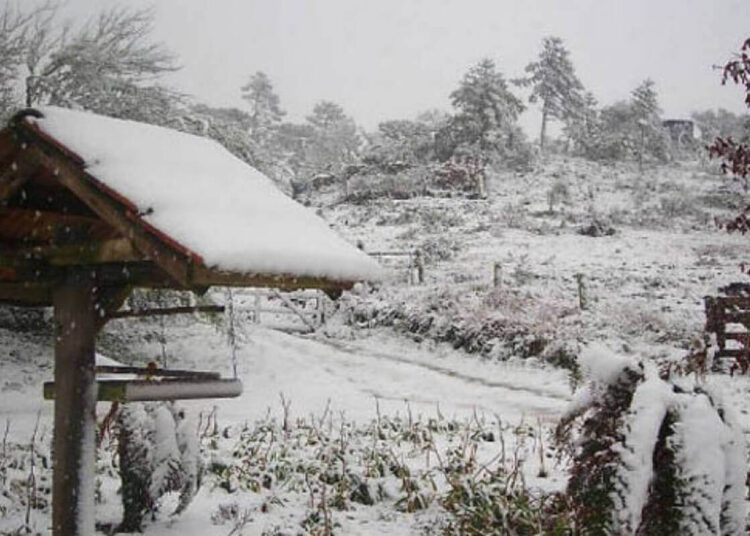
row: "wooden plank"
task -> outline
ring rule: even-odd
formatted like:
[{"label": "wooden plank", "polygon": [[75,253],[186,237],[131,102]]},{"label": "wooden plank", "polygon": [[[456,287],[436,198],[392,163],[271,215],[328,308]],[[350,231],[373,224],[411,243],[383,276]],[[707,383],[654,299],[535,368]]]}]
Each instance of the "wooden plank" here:
[{"label": "wooden plank", "polygon": [[118,286],[97,287],[96,303],[98,314],[96,321],[97,327],[97,331],[101,330],[106,323],[111,313],[119,309],[123,304],[132,291],[132,286],[128,284]]},{"label": "wooden plank", "polygon": [[741,348],[735,348],[733,349],[722,349],[716,352],[715,356],[716,358],[731,357],[741,357],[750,355],[750,353],[747,349]]},{"label": "wooden plank", "polygon": [[13,175],[9,174],[0,177],[0,206],[13,196],[28,180],[28,176],[24,175],[22,176],[16,175],[13,171]]},{"label": "wooden plank", "polygon": [[[315,289],[299,289],[295,290],[287,291],[288,296],[292,299],[308,300],[317,299],[319,296],[319,290]],[[259,295],[263,297],[272,297],[276,291],[276,289],[261,287],[255,288],[248,289],[248,294],[254,295]]]},{"label": "wooden plank", "polygon": [[94,493],[96,422],[96,384],[94,380],[96,319],[93,295],[94,284],[82,280],[68,283],[56,289],[53,295],[55,323],[55,390],[54,445],[52,518],[52,532],[54,536],[85,536],[94,534]]},{"label": "wooden plank", "polygon": [[728,311],[724,313],[724,319],[726,323],[739,323],[747,325],[750,321],[750,311]]},{"label": "wooden plank", "polygon": [[[124,402],[174,400],[179,400],[215,398],[232,398],[242,395],[243,387],[241,381],[237,379],[192,379],[182,378],[177,379],[157,381],[147,380],[103,380],[97,381],[98,388],[97,401]],[[44,399],[56,399],[55,382],[45,382],[43,389]]]},{"label": "wooden plank", "polygon": [[0,303],[18,306],[26,306],[35,307],[52,305],[52,292],[50,286],[45,283],[16,283],[0,282]]},{"label": "wooden plank", "polygon": [[128,239],[121,238],[101,241],[76,244],[41,246],[35,246],[2,253],[3,258],[11,256],[25,260],[31,259],[38,260],[43,260],[53,266],[70,266],[91,265],[105,263],[134,262],[144,260],[142,254],[136,250]]},{"label": "wooden plank", "polygon": [[737,307],[743,309],[750,309],[750,297],[744,296],[722,296],[714,298],[718,307],[724,307],[722,308],[733,307]]},{"label": "wooden plank", "polygon": [[147,317],[169,315],[184,314],[200,312],[205,313],[223,313],[225,310],[224,306],[216,305],[208,305],[204,306],[187,306],[163,308],[136,310],[130,310],[118,311],[108,314],[109,319],[116,319],[138,317]]},{"label": "wooden plank", "polygon": [[190,288],[190,261],[181,254],[166,246],[140,228],[131,219],[123,209],[101,192],[91,183],[95,181],[80,167],[73,165],[53,149],[37,143],[29,146],[24,153],[26,157],[38,161],[55,175],[60,182],[71,191],[94,212],[132,242],[135,247],[144,257],[152,260],[174,279],[177,285],[182,288]]},{"label": "wooden plank", "polygon": [[111,374],[134,374],[142,376],[149,376],[163,378],[220,379],[220,373],[211,371],[196,371],[190,370],[168,369],[153,367],[110,366],[96,366],[96,373]]},{"label": "wooden plank", "polygon": [[262,313],[272,314],[287,315],[297,315],[302,314],[315,316],[319,313],[314,310],[308,310],[298,309],[297,311],[282,307],[261,307],[256,310]]},{"label": "wooden plank", "polygon": [[279,298],[286,306],[288,308],[296,314],[303,322],[307,326],[313,331],[317,330],[317,326],[306,317],[289,298],[284,295],[277,290],[274,295]]},{"label": "wooden plank", "polygon": [[355,282],[326,279],[317,277],[284,275],[275,276],[262,274],[246,274],[212,269],[195,264],[189,282],[194,286],[204,287],[217,286],[246,287],[268,287],[283,290],[310,289],[335,290],[345,290],[351,288]]},{"label": "wooden plank", "polygon": [[369,255],[374,257],[391,256],[411,256],[413,252],[407,251],[377,251],[373,252],[365,252]]}]

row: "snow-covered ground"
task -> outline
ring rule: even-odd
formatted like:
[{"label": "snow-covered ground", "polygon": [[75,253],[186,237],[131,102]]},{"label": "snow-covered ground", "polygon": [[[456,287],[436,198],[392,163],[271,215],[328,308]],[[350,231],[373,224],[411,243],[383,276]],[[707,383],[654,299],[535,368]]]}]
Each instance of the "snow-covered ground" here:
[{"label": "snow-covered ground", "polygon": [[[237,399],[193,401],[180,403],[196,418],[200,415],[204,418],[213,411],[221,429],[232,425],[237,429],[271,415],[279,417],[282,411],[281,396],[290,404],[289,411],[292,419],[330,414],[335,421],[365,426],[375,418],[377,408],[383,416],[404,416],[409,410],[417,421],[441,415],[446,419],[467,422],[477,415],[490,420],[498,418],[510,427],[524,423],[553,422],[571,398],[565,371],[521,364],[487,363],[468,359],[460,352],[441,345],[418,344],[381,331],[365,338],[344,341],[321,336],[297,336],[250,325],[244,331],[238,355],[239,375],[244,384],[244,393]],[[11,366],[5,359],[0,399],[0,423],[10,423],[9,441],[21,443],[28,442],[36,425],[36,416],[40,415],[39,428],[49,441],[52,418],[52,403],[42,400],[40,382],[50,375],[51,349],[44,346],[45,339],[36,339],[33,370]],[[230,352],[223,335],[208,322],[179,322],[169,327],[168,353],[184,368],[230,371]],[[211,521],[211,515],[226,498],[223,490],[210,490],[206,485],[184,516],[174,519],[166,518],[147,529],[149,534],[204,534],[219,530]],[[415,520],[403,515],[378,521],[372,517],[376,514],[361,506],[362,514],[348,513],[350,523],[373,525],[370,529],[356,529],[361,534],[410,533]],[[270,527],[298,524],[305,509],[304,502],[262,517],[259,523],[245,527],[244,534],[259,534]],[[99,521],[115,522],[121,514],[115,486],[104,486],[112,493],[99,508]],[[559,471],[546,482],[553,489],[562,487],[564,479]],[[4,331],[2,338],[4,349],[15,343],[15,335]],[[0,519],[0,530],[11,529],[19,519]],[[248,507],[258,501],[249,495],[231,496],[234,501],[246,499]],[[106,413],[108,404],[99,404],[100,415]],[[154,348],[143,344],[145,357]]]},{"label": "snow-covered ground", "polygon": [[[419,309],[446,293],[479,317],[494,314],[485,297],[491,292],[492,265],[498,261],[502,268],[502,286],[520,295],[540,323],[553,324],[555,333],[580,348],[596,341],[633,358],[680,359],[704,325],[703,298],[728,282],[744,280],[738,269],[746,250],[746,237],[729,235],[715,227],[712,216],[732,213],[727,201],[742,204],[742,194],[735,184],[695,167],[657,168],[642,177],[626,166],[605,167],[573,160],[554,160],[530,176],[510,174],[493,178],[489,200],[420,199],[322,207],[323,216],[352,243],[361,238],[369,251],[420,249],[433,252],[426,265],[425,285],[407,286],[404,267],[397,267],[375,298],[390,303],[402,302]],[[351,425],[355,453],[369,440],[365,430],[376,418],[427,421],[439,415],[446,422],[502,424],[510,452],[524,429],[531,442],[520,450],[527,484],[546,490],[561,490],[565,484],[565,466],[550,458],[543,478],[534,454],[572,397],[569,373],[537,359],[498,361],[496,356],[470,355],[426,336],[382,327],[346,326],[341,311],[316,335],[290,335],[240,320],[238,361],[245,392],[238,399],[183,402],[202,423],[213,410],[220,430],[228,429],[213,451],[204,440],[209,458],[230,453],[248,426],[284,418],[283,402],[289,404],[287,417],[310,423],[326,415],[330,422]],[[237,516],[222,525],[216,513],[233,505],[253,519],[238,534],[296,534],[312,508],[305,492],[281,486],[270,491],[224,490],[214,473],[185,514],[172,519],[165,514],[147,527],[146,534],[230,534]],[[7,421],[9,442],[28,443],[39,413],[41,436],[49,442],[52,405],[41,398],[41,382],[52,375],[51,338],[0,328],[0,434]],[[221,325],[190,317],[166,322],[167,351],[175,367],[231,371],[231,354]],[[436,501],[416,514],[394,509],[398,490],[382,503],[334,512],[341,534],[420,534],[442,514]],[[153,323],[120,320],[109,322],[98,349],[126,363],[144,363],[161,355]],[[709,374],[708,380],[738,409],[746,437],[750,434],[750,379]],[[115,477],[104,481],[98,521],[115,522],[120,514]],[[408,466],[425,468],[424,451],[409,443],[393,442]],[[586,237],[576,231],[598,218],[617,230],[613,236]],[[549,211],[547,192],[557,180],[566,183],[570,198]],[[497,441],[482,443],[477,455],[481,463],[493,460],[501,449]],[[577,273],[584,273],[589,301],[588,310],[578,310]],[[0,518],[0,532],[20,526],[23,510]],[[461,440],[447,431],[435,433],[435,442],[444,446]],[[33,514],[37,529],[43,530],[48,510]],[[314,456],[316,447],[306,446],[293,456]]]}]

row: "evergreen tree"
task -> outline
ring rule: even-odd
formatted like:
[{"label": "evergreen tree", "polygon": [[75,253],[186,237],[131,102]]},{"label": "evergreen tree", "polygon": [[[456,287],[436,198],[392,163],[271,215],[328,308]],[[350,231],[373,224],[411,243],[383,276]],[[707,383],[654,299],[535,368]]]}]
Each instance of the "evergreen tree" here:
[{"label": "evergreen tree", "polygon": [[308,161],[314,173],[325,172],[336,174],[346,165],[352,163],[356,158],[361,143],[354,120],[348,116],[340,105],[329,101],[320,101],[314,106],[312,114],[306,118],[308,123],[312,128],[312,137],[307,155]]},{"label": "evergreen tree", "polygon": [[650,79],[646,79],[637,87],[631,92],[631,98],[635,115],[637,119],[645,121],[650,124],[655,124],[659,123],[661,112],[658,102],[658,98],[654,81]]},{"label": "evergreen tree", "polygon": [[265,73],[257,71],[241,89],[242,97],[249,105],[248,114],[249,118],[248,133],[253,156],[251,164],[279,183],[287,183],[290,178],[291,173],[283,161],[282,153],[278,139],[281,122],[285,114],[280,105],[280,97],[275,93],[272,83]]},{"label": "evergreen tree", "polygon": [[281,108],[279,96],[275,93],[271,81],[264,72],[258,71],[252,76],[247,84],[241,88],[243,98],[250,106],[250,124],[251,134],[258,140],[265,138],[279,125],[285,113]]},{"label": "evergreen tree", "polygon": [[580,114],[585,104],[585,98],[582,84],[577,77],[568,52],[565,48],[561,39],[557,37],[548,37],[543,39],[543,48],[537,61],[526,66],[525,70],[528,76],[516,81],[523,86],[531,86],[532,90],[529,99],[531,103],[541,102],[542,112],[542,119],[540,137],[540,146],[543,152],[545,143],[547,123],[550,119],[568,120],[573,119]]},{"label": "evergreen tree", "polygon": [[524,109],[523,103],[510,91],[502,73],[498,72],[492,59],[484,59],[470,69],[463,78],[458,88],[450,96],[452,104],[457,111],[450,128],[454,142],[475,145],[484,153],[498,148],[501,141],[508,142],[512,137],[512,130],[520,114]]},{"label": "evergreen tree", "polygon": [[647,151],[663,161],[667,158],[669,149],[669,142],[664,129],[661,124],[661,110],[658,103],[658,97],[653,80],[647,79],[632,91],[630,104],[634,121],[633,129],[640,139],[638,153],[639,164],[641,169],[644,155]]},{"label": "evergreen tree", "polygon": [[572,149],[574,153],[589,156],[601,133],[601,124],[597,107],[597,101],[593,94],[586,91],[583,95],[583,102],[577,113],[569,117],[565,122],[563,130],[566,137],[572,145]]}]

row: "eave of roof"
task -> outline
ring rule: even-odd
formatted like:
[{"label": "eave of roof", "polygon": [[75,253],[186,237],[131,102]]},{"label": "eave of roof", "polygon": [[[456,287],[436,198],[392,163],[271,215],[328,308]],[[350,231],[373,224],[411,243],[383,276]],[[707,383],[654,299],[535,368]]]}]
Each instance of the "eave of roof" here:
[{"label": "eave of roof", "polygon": [[[9,126],[0,133],[0,138],[11,136],[19,144],[16,148],[21,160],[38,162],[70,189],[104,221],[121,231],[141,256],[140,263],[153,263],[171,276],[172,284],[166,285],[160,269],[155,282],[143,275],[122,283],[138,286],[169,286],[184,289],[201,290],[214,285],[224,286],[271,287],[284,289],[313,288],[334,291],[350,288],[355,281],[290,274],[243,273],[229,270],[222,270],[207,266],[201,256],[140,217],[136,204],[87,171],[84,158],[41,129],[38,125],[18,114]],[[70,262],[64,266],[52,266],[40,272],[36,263],[38,259],[18,270],[19,259],[0,249],[0,302],[21,305],[50,305],[52,290],[68,270],[77,266]],[[82,268],[91,269],[92,264],[82,263]],[[20,274],[37,273],[31,278]],[[75,183],[78,192],[69,187]],[[9,163],[0,160],[0,167]],[[43,257],[41,263],[48,267]],[[78,195],[85,191],[87,196]],[[126,262],[134,262],[131,257]]]}]

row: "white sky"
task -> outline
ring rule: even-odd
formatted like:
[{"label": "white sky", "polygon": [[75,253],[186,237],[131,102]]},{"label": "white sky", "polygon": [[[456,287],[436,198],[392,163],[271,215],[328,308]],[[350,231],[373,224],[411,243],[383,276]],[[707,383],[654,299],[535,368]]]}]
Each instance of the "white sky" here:
[{"label": "white sky", "polygon": [[[691,110],[722,107],[741,113],[743,96],[737,87],[720,87],[720,74],[711,67],[726,60],[750,34],[750,0],[155,0],[128,0],[127,5],[156,5],[156,37],[179,55],[183,69],[169,80],[176,87],[212,105],[241,106],[239,89],[256,70],[268,73],[291,120],[301,120],[319,99],[338,101],[361,125],[371,129],[384,119],[406,118],[431,107],[449,110],[449,95],[469,66],[484,57],[492,57],[508,79],[522,75],[524,66],[537,56],[543,36],[556,35],[565,41],[582,82],[604,104],[628,97],[630,91],[648,76],[655,80],[666,117],[687,116]],[[119,3],[114,0],[69,0],[69,10],[77,15],[92,14],[104,7]],[[536,114],[527,112],[522,119],[524,126],[536,133]]]}]

